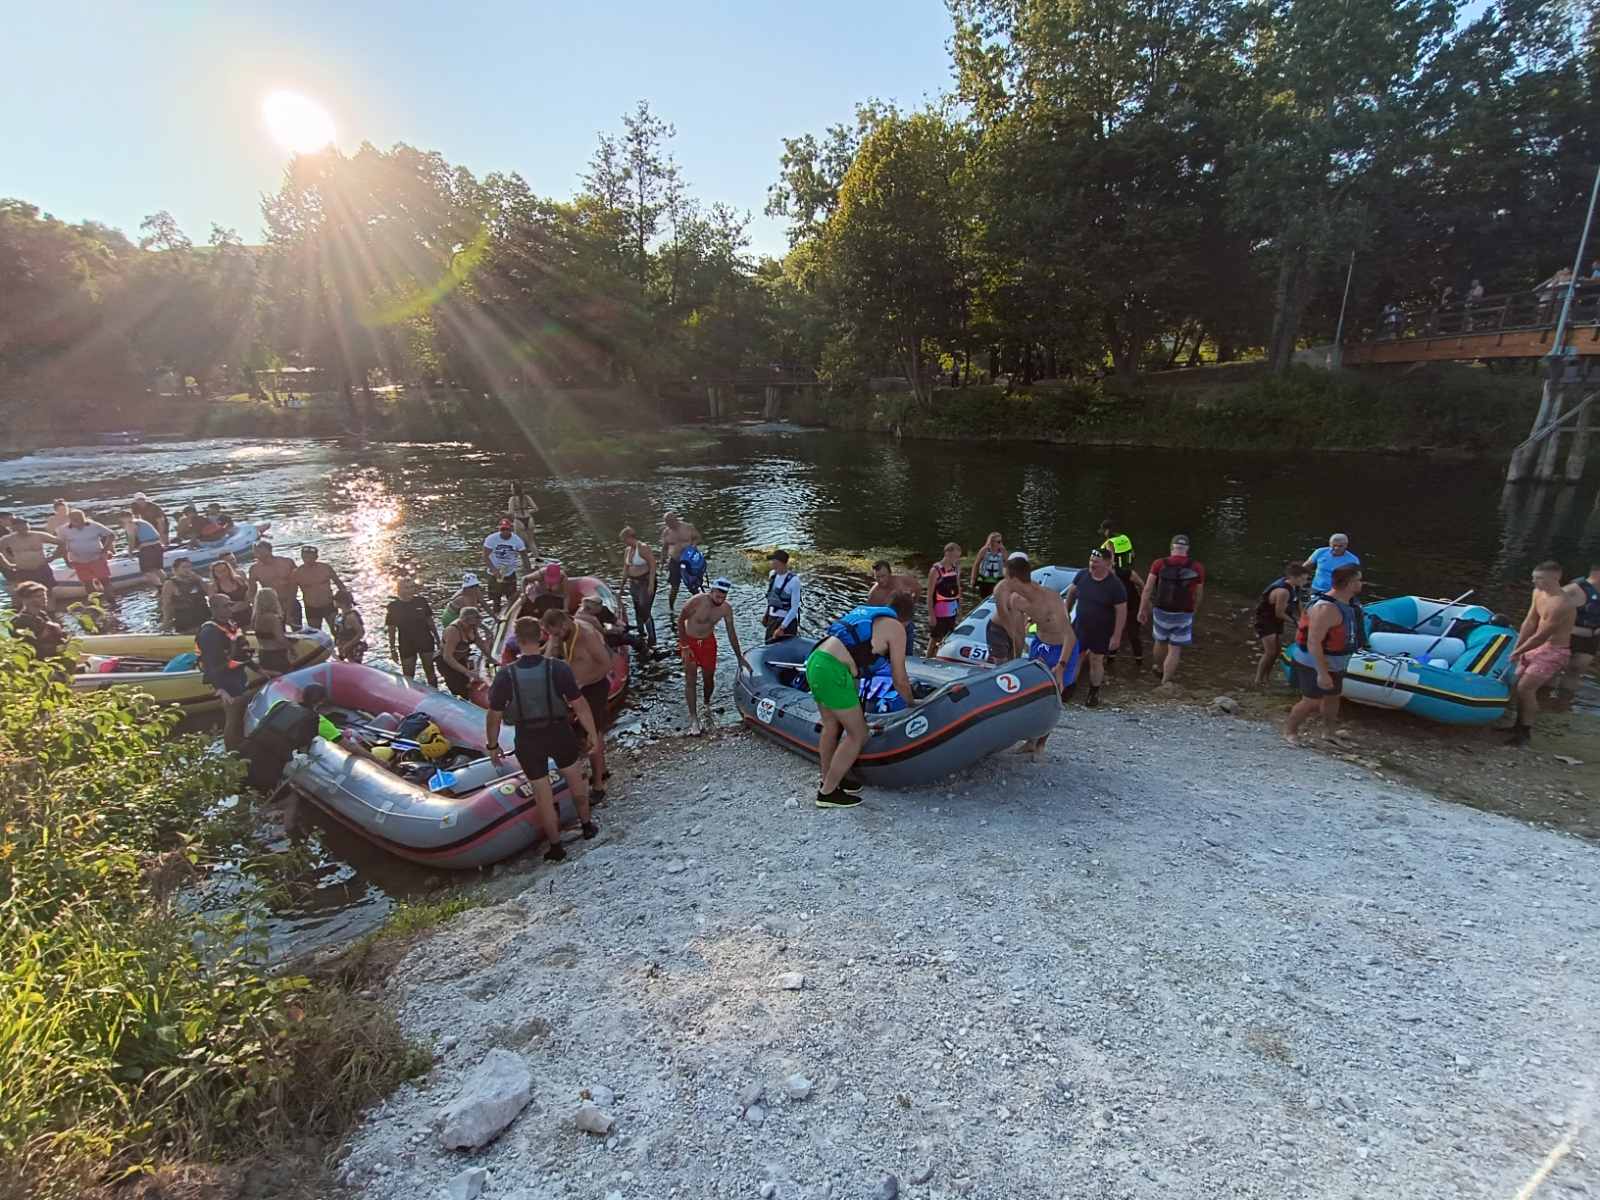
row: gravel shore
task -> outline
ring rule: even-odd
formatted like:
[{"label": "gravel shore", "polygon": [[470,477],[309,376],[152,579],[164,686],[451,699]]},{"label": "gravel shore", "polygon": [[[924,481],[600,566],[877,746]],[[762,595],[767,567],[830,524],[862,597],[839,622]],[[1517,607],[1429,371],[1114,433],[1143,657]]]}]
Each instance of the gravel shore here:
[{"label": "gravel shore", "polygon": [[[373,1113],[349,1145],[339,1173],[360,1197],[631,1200],[635,1197],[1141,1197],[1514,1197],[1547,1169],[1537,1196],[1600,1195],[1593,1116],[1600,1015],[1600,847],[1438,800],[1330,756],[1288,748],[1270,726],[1194,707],[1067,712],[1041,763],[1008,754],[930,791],[870,791],[855,811],[812,808],[813,767],[735,729],[623,755],[599,841],[571,843],[568,864],[512,863],[491,888],[507,899],[459,917],[404,958],[387,985],[408,1030],[437,1047],[436,1069]],[[480,1150],[444,1150],[438,1117],[497,1047],[531,1070],[531,1101]],[[584,1092],[613,1123],[606,1134],[581,1132],[575,1120]]]}]

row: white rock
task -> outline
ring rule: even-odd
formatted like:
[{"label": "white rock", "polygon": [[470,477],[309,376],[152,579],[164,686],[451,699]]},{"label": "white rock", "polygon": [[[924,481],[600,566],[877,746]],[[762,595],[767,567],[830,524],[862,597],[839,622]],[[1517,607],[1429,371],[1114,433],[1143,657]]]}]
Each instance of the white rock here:
[{"label": "white rock", "polygon": [[681,859],[672,859],[664,865],[663,869],[666,874],[678,874],[682,873],[686,870],[687,866],[686,862]]},{"label": "white rock", "polygon": [[532,1076],[527,1064],[516,1054],[503,1048],[491,1049],[465,1078],[458,1096],[440,1112],[439,1142],[447,1149],[470,1149],[485,1145],[509,1125],[527,1104],[531,1096]]},{"label": "white rock", "polygon": [[488,1171],[482,1167],[467,1168],[449,1180],[446,1189],[450,1200],[475,1200],[482,1194]]},{"label": "white rock", "polygon": [[766,1109],[761,1104],[752,1104],[745,1110],[744,1119],[748,1122],[758,1126],[764,1123],[766,1116]]},{"label": "white rock", "polygon": [[790,1100],[797,1101],[807,1099],[812,1089],[812,1082],[802,1074],[796,1073],[789,1076],[784,1083],[785,1093]]},{"label": "white rock", "polygon": [[770,1200],[776,1194],[777,1188],[776,1184],[770,1180],[762,1183],[759,1189],[759,1194],[763,1200]]},{"label": "white rock", "polygon": [[922,1167],[916,1170],[910,1177],[911,1182],[918,1185],[926,1183],[931,1179],[934,1169],[933,1163],[929,1162]]},{"label": "white rock", "polygon": [[615,1104],[615,1094],[613,1090],[602,1085],[592,1085],[587,1088],[590,1101],[599,1108],[608,1109]]},{"label": "white rock", "polygon": [[591,1102],[583,1102],[574,1113],[574,1122],[579,1130],[596,1135],[603,1135],[609,1132],[614,1123],[614,1119]]},{"label": "white rock", "polygon": [[764,1094],[764,1086],[758,1082],[752,1082],[744,1087],[741,1091],[739,1097],[741,1108],[748,1108],[761,1100]]},{"label": "white rock", "polygon": [[774,981],[774,987],[783,990],[800,990],[804,987],[805,981],[804,975],[798,972],[789,972],[779,975]]},{"label": "white rock", "polygon": [[1240,703],[1231,696],[1221,695],[1215,698],[1213,702],[1213,708],[1221,713],[1234,714],[1240,710]]}]

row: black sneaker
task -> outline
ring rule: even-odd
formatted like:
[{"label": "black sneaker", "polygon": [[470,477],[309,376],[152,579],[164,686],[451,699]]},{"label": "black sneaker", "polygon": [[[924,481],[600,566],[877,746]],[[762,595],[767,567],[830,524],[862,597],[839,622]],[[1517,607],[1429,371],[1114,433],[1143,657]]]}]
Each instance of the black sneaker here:
[{"label": "black sneaker", "polygon": [[851,796],[859,796],[865,786],[861,780],[847,775],[838,786],[837,790]]},{"label": "black sneaker", "polygon": [[598,788],[591,788],[590,797],[591,802],[596,803],[604,802],[607,797],[607,790],[603,787]]},{"label": "black sneaker", "polygon": [[1514,726],[1511,735],[1506,744],[1510,746],[1523,746],[1531,743],[1531,726],[1518,724]]},{"label": "black sneaker", "polygon": [[1088,691],[1086,702],[1086,707],[1092,708],[1100,706],[1100,702],[1099,687],[1090,687]]},{"label": "black sneaker", "polygon": [[582,823],[581,828],[582,836],[584,840],[591,840],[597,836],[599,832],[599,828],[598,824],[592,821]]},{"label": "black sneaker", "polygon": [[859,796],[848,794],[841,789],[837,789],[831,793],[817,792],[814,805],[819,808],[846,808],[858,805],[862,802]]},{"label": "black sneaker", "polygon": [[551,845],[543,856],[545,861],[550,862],[561,862],[566,860],[568,856],[563,846],[559,842]]}]

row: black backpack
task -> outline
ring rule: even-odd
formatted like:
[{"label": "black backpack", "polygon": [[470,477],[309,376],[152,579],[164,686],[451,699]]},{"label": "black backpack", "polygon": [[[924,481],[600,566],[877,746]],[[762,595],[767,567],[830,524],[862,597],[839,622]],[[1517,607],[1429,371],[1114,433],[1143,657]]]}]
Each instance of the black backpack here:
[{"label": "black backpack", "polygon": [[1187,558],[1179,563],[1169,560],[1165,561],[1157,575],[1157,584],[1153,599],[1154,607],[1170,612],[1185,612],[1193,610],[1192,595],[1188,584],[1198,578],[1198,573]]},{"label": "black backpack", "polygon": [[276,784],[293,753],[307,749],[318,734],[319,724],[318,714],[310,707],[291,701],[281,701],[273,706],[240,747],[239,753],[248,763],[247,784],[260,790],[268,790]]}]

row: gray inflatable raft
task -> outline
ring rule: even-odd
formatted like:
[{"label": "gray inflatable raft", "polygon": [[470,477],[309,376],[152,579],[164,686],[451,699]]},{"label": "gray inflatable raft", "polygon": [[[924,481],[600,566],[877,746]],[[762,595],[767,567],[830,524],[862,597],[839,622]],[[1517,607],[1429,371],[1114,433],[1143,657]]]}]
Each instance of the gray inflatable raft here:
[{"label": "gray inflatable raft", "polygon": [[[890,787],[915,787],[935,782],[1019,741],[1048,734],[1060,714],[1060,701],[1050,673],[1042,664],[1019,659],[996,666],[971,666],[919,658],[907,659],[907,673],[917,694],[916,702],[902,711],[867,716],[871,735],[854,771],[867,784]],[[758,733],[803,756],[815,759],[821,732],[819,709],[804,685],[803,662],[818,642],[798,638],[746,651],[752,670],[739,673],[736,701],[744,722]]]},{"label": "gray inflatable raft", "polygon": [[[989,624],[994,614],[994,600],[991,596],[971,611],[948,637],[942,641],[938,649],[938,659],[977,665],[990,665],[991,653],[988,635]],[[1031,573],[1032,581],[1042,586],[1052,588],[1064,596],[1081,568],[1050,565],[1034,569]],[[1074,668],[1068,668],[1067,679],[1070,684],[1074,675]]]}]

